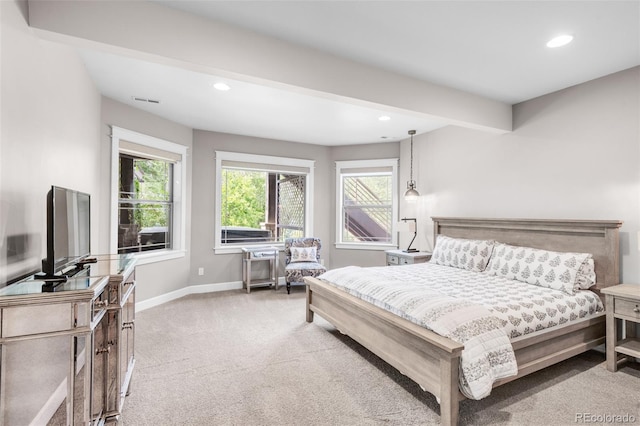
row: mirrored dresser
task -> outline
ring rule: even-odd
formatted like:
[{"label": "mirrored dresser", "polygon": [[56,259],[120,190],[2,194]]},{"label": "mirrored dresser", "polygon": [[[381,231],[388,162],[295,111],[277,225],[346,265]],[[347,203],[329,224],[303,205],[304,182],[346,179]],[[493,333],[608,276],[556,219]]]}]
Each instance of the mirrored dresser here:
[{"label": "mirrored dresser", "polygon": [[85,265],[77,274],[54,287],[32,276],[0,289],[0,426],[25,424],[50,425],[99,425],[119,418],[125,396],[128,391],[135,362],[134,353],[135,259],[128,255],[96,255],[96,263]]}]

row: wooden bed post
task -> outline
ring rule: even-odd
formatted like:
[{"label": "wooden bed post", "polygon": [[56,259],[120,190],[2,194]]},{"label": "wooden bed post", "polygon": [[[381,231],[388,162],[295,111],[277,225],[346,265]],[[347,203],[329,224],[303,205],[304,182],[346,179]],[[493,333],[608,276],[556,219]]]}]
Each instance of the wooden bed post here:
[{"label": "wooden bed post", "polygon": [[607,255],[610,257],[611,261],[606,270],[603,282],[611,284],[616,284],[620,282],[619,269],[620,264],[619,247],[619,232],[618,228],[622,225],[612,226],[605,229],[605,241],[608,248]]},{"label": "wooden bed post", "polygon": [[314,313],[310,308],[310,306],[312,302],[312,294],[311,289],[309,284],[306,284],[306,321],[310,323],[313,322],[314,317]]},{"label": "wooden bed post", "polygon": [[459,367],[459,357],[454,358],[444,358],[440,360],[440,404],[441,424],[454,426],[458,423],[459,401],[458,395],[459,393],[459,381],[458,377]]}]

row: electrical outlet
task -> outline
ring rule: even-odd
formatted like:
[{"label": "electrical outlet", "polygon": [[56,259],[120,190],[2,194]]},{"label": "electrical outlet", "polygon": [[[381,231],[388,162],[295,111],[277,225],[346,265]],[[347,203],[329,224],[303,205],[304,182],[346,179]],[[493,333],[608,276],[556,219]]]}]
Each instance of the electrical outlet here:
[{"label": "electrical outlet", "polygon": [[204,274],[204,269],[203,267],[199,267],[198,270],[198,274],[199,276],[203,276]]}]

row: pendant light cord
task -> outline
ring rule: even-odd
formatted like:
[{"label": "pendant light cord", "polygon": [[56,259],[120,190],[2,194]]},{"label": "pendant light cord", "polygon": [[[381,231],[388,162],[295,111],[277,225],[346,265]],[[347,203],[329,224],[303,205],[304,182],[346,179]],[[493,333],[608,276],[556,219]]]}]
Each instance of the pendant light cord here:
[{"label": "pendant light cord", "polygon": [[411,138],[410,151],[411,149],[410,156],[410,181],[413,181],[413,134],[412,133]]},{"label": "pendant light cord", "polygon": [[[412,183],[414,182],[413,177],[413,136],[415,135],[416,131],[417,130],[409,130],[408,133],[410,136],[410,182]],[[413,184],[412,189],[414,189],[415,184]]]}]

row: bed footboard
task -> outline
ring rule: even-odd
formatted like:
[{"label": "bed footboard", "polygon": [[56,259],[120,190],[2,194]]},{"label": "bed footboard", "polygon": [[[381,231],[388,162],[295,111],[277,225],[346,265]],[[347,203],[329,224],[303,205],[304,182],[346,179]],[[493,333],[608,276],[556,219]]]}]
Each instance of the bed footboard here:
[{"label": "bed footboard", "polygon": [[305,278],[307,295],[307,321],[312,323],[315,312],[333,325],[342,333],[346,334],[418,384],[424,390],[434,395],[440,401],[441,421],[442,425],[453,425],[457,424],[459,401],[464,398],[459,392],[458,379],[459,359],[464,346],[403,319],[393,314],[350,295],[314,278]]}]

